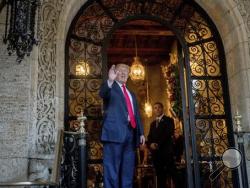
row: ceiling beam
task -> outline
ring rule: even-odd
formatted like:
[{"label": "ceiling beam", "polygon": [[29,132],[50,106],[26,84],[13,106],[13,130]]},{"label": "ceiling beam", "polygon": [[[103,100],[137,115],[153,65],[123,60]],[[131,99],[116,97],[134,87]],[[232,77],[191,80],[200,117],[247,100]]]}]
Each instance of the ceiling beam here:
[{"label": "ceiling beam", "polygon": [[174,33],[172,31],[164,30],[146,30],[136,29],[132,29],[126,30],[120,29],[118,30],[113,34],[118,35],[133,35],[150,36],[174,36]]},{"label": "ceiling beam", "polygon": [[[133,57],[134,56],[130,57],[123,55],[125,56],[118,56],[120,57],[114,56],[108,56],[108,61],[107,61],[109,65],[121,63],[125,63],[126,64],[131,65],[133,61]],[[165,61],[165,62],[169,60],[169,56],[145,56],[141,57],[142,64],[143,63],[145,63],[145,60],[149,65],[152,64],[157,64],[162,62]]]},{"label": "ceiling beam", "polygon": [[145,26],[163,26],[159,23],[154,21],[142,19],[140,20],[135,20],[127,22],[126,25],[136,26],[140,25]]},{"label": "ceiling beam", "polygon": [[[153,54],[164,54],[168,52],[170,50],[166,48],[167,49],[161,48],[141,48],[137,49],[137,51],[138,54],[146,54],[144,53]],[[108,54],[135,54],[135,50],[136,50],[135,48],[108,48],[107,51]]]}]

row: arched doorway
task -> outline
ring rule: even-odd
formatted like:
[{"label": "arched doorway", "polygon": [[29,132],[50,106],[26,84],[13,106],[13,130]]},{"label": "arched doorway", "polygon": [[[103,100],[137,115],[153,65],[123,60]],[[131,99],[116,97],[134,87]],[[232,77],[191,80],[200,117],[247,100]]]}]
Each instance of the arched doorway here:
[{"label": "arched doorway", "polygon": [[[227,86],[227,78],[225,66],[223,49],[221,43],[220,38],[215,27],[208,17],[198,5],[191,1],[174,0],[176,1],[90,1],[83,6],[73,21],[68,35],[66,47],[66,97],[65,110],[66,129],[75,125],[76,114],[84,107],[85,113],[89,117],[88,125],[90,134],[92,135],[90,143],[92,147],[91,152],[91,159],[93,164],[100,162],[101,156],[100,150],[101,146],[98,140],[98,131],[100,130],[101,112],[101,102],[98,96],[98,90],[99,86],[106,74],[107,70],[107,60],[105,56],[105,50],[108,44],[109,39],[113,32],[128,21],[142,19],[155,21],[169,28],[176,36],[181,46],[183,55],[179,56],[179,63],[182,94],[182,107],[185,138],[186,156],[189,187],[201,187],[201,172],[202,162],[211,164],[211,170],[216,169],[216,165],[220,164],[220,157],[227,148],[234,145],[233,140],[232,126]],[[75,74],[75,66],[83,60],[88,63],[92,72],[87,76],[80,76]],[[232,174],[230,173],[222,177],[230,183],[227,184],[233,187]]]}]

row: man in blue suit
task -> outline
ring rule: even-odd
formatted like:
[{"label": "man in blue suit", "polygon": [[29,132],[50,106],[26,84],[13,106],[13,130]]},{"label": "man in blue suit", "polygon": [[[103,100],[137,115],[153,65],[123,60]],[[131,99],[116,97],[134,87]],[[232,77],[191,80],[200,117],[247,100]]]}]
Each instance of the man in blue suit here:
[{"label": "man in blue suit", "polygon": [[102,132],[101,139],[103,143],[103,155],[104,177],[104,188],[132,188],[135,162],[135,148],[141,144],[145,145],[145,139],[143,133],[143,129],[135,96],[132,92],[127,89],[125,85],[129,76],[130,67],[125,64],[120,64],[112,66],[109,71],[108,80],[103,83],[100,89],[100,95],[103,99],[104,107],[104,111]]}]

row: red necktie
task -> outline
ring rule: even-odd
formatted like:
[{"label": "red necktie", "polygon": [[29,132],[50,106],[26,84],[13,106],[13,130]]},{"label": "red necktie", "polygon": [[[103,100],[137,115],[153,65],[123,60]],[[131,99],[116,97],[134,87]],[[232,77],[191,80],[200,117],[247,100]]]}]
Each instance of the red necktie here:
[{"label": "red necktie", "polygon": [[122,85],[124,95],[125,97],[125,99],[127,107],[130,120],[130,122],[133,129],[134,127],[135,129],[136,125],[134,114],[132,109],[132,105],[127,92],[125,84]]}]

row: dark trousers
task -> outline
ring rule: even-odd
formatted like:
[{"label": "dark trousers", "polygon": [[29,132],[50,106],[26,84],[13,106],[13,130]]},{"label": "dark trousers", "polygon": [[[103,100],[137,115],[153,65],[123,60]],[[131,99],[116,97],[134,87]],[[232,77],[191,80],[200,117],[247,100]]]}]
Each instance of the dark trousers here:
[{"label": "dark trousers", "polygon": [[135,163],[135,148],[134,135],[134,131],[132,128],[128,127],[126,135],[126,139],[124,143],[104,142],[103,149],[103,155],[104,177],[104,188],[132,188],[133,186],[134,167]]},{"label": "dark trousers", "polygon": [[166,172],[166,169],[162,167],[158,167],[157,169],[156,167],[157,182],[157,188],[165,188],[167,187],[166,184],[167,177],[169,177],[170,179],[171,175],[170,174]]},{"label": "dark trousers", "polygon": [[169,177],[170,180],[172,178],[173,181],[175,181],[175,177],[174,176],[175,172],[175,168],[174,161],[169,157],[167,162],[165,164],[161,158],[157,158],[159,159],[156,161],[154,161],[155,171],[156,169],[157,181],[157,188],[167,188],[166,181]]},{"label": "dark trousers", "polygon": [[186,185],[186,170],[185,168],[181,168],[179,169],[175,169],[175,173],[173,179],[175,184],[175,188],[184,188],[188,187]]}]

